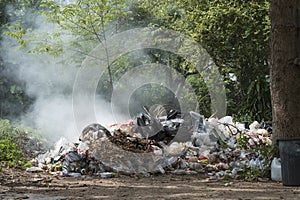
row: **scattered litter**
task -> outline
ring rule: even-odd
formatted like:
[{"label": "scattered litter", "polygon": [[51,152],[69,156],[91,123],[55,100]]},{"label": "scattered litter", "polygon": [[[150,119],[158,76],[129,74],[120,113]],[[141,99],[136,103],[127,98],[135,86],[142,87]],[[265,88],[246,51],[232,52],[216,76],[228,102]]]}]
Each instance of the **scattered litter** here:
[{"label": "scattered litter", "polygon": [[100,173],[101,178],[112,178],[116,176],[116,174],[111,172],[102,172],[104,173]]},{"label": "scattered litter", "polygon": [[26,172],[43,172],[44,170],[42,168],[33,166],[33,167],[28,168],[27,167]]},{"label": "scattered litter", "polygon": [[281,166],[281,162],[280,158],[274,157],[273,161],[272,159],[271,168],[271,179],[274,181],[282,181]]}]

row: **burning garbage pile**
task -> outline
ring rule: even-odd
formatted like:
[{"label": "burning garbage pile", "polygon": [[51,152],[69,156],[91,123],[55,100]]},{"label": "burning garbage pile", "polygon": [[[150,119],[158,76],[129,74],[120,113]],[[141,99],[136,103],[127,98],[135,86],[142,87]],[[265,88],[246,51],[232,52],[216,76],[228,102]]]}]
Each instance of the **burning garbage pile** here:
[{"label": "burning garbage pile", "polygon": [[255,171],[266,171],[270,166],[273,155],[270,149],[272,145],[272,127],[270,123],[262,123],[254,122],[249,125],[246,123],[233,122],[233,118],[229,116],[220,119],[212,118],[206,119],[201,115],[192,111],[188,113],[181,113],[175,110],[171,110],[166,116],[157,116],[150,112],[145,107],[145,112],[141,113],[135,120],[131,120],[123,124],[114,124],[107,128],[95,123],[88,126],[84,129],[77,143],[70,143],[66,139],[62,138],[54,145],[54,149],[44,154],[38,156],[35,160],[36,166],[58,176],[79,176],[83,174],[98,175],[102,177],[110,177],[120,174],[142,174],[146,176],[157,173],[190,174],[202,173],[207,175],[212,178],[220,178],[224,177],[239,178],[250,170]]}]

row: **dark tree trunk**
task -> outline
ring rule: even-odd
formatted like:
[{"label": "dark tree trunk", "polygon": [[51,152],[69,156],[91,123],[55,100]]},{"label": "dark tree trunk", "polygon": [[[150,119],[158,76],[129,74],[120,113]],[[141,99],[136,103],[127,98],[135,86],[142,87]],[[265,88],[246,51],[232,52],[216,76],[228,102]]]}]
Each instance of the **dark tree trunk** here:
[{"label": "dark tree trunk", "polygon": [[272,0],[271,5],[271,73],[270,71],[271,78],[271,91],[273,111],[273,120],[274,140],[288,138],[300,138],[300,61],[300,0]]}]

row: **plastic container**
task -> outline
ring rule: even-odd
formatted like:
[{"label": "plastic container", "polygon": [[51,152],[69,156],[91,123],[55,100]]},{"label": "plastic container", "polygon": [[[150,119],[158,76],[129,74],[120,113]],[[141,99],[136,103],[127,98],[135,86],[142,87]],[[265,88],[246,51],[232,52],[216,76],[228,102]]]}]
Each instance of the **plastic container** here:
[{"label": "plastic container", "polygon": [[279,142],[279,146],[281,162],[282,178],[283,185],[290,186],[300,186],[300,169],[299,171],[300,163],[300,138],[292,138],[290,139],[278,140]]},{"label": "plastic container", "polygon": [[113,178],[115,175],[115,173],[107,172],[102,172],[104,173],[100,173],[101,178]]},{"label": "plastic container", "polygon": [[281,182],[282,180],[281,166],[281,162],[280,158],[274,157],[273,161],[272,159],[271,168],[271,178],[273,181],[277,181]]}]

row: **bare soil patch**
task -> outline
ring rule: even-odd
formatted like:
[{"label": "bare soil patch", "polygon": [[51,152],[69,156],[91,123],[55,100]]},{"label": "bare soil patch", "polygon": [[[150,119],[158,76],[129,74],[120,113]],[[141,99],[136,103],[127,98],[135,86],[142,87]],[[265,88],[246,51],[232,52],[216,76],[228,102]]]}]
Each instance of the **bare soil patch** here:
[{"label": "bare soil patch", "polygon": [[276,182],[268,181],[248,182],[236,180],[212,180],[202,175],[175,175],[171,174],[165,175],[153,175],[149,177],[129,176],[120,175],[114,178],[104,179],[97,176],[65,177],[57,177],[44,173],[30,173],[14,169],[4,169],[0,174],[0,199],[96,199],[215,199],[232,199],[243,200],[250,199],[300,199],[300,187],[288,187]]}]

